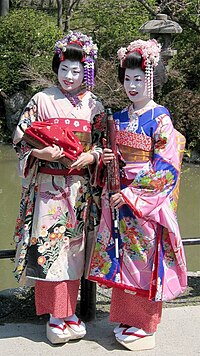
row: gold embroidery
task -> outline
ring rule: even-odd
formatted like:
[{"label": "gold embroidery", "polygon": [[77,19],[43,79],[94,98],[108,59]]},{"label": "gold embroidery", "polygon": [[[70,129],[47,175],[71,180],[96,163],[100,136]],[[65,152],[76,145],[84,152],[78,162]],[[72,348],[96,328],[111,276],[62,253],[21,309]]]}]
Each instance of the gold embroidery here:
[{"label": "gold embroidery", "polygon": [[120,145],[120,150],[125,161],[132,162],[147,162],[152,159],[153,153],[153,151],[146,151],[139,149],[123,145],[121,147]]}]

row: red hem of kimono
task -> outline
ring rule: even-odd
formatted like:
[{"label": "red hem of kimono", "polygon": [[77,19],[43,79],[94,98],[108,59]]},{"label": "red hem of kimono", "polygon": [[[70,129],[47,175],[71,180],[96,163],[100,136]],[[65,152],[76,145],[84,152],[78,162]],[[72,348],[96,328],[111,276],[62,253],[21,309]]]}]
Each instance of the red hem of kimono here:
[{"label": "red hem of kimono", "polygon": [[105,285],[111,288],[113,287],[118,288],[122,290],[127,290],[131,292],[136,292],[134,293],[145,297],[149,297],[149,290],[145,290],[137,288],[120,283],[118,283],[103,279],[99,277],[94,277],[88,276],[87,279],[98,283],[101,284]]}]

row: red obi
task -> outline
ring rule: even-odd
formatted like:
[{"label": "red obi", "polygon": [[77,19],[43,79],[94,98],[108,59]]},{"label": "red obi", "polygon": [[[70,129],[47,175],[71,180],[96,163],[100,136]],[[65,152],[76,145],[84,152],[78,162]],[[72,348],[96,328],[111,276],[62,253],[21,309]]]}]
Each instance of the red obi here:
[{"label": "red obi", "polygon": [[38,121],[33,122],[25,131],[23,139],[33,146],[37,148],[42,148],[54,144],[58,146],[63,148],[66,157],[73,161],[77,159],[79,155],[83,152],[83,148],[81,142],[76,136],[67,126],[64,121],[60,120],[59,124],[55,123],[53,119],[51,119],[44,122]]}]

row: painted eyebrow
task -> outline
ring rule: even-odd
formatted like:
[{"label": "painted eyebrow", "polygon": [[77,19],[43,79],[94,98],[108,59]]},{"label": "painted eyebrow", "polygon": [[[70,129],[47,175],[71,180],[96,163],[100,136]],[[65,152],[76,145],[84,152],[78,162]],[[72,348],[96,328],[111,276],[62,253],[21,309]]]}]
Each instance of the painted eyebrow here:
[{"label": "painted eyebrow", "polygon": [[[134,78],[141,77],[141,75],[135,75]],[[125,77],[131,78],[130,77],[130,76],[126,74]]]},{"label": "painted eyebrow", "polygon": [[[74,69],[72,70],[77,69],[75,70],[80,69],[79,67],[75,66],[70,68]],[[68,69],[69,67],[68,66],[63,64],[63,68],[64,67]]]}]

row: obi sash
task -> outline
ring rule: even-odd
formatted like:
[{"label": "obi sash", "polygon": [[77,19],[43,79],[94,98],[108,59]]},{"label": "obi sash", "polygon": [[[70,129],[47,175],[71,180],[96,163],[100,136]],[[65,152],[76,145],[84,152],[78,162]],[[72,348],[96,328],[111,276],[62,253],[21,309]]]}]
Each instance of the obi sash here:
[{"label": "obi sash", "polygon": [[76,160],[83,150],[80,140],[76,136],[67,126],[64,120],[60,120],[59,125],[54,119],[50,119],[45,121],[38,121],[32,122],[31,126],[26,129],[24,134],[23,139],[34,146],[34,147],[39,148],[49,146],[53,144],[57,145],[63,148],[63,151],[66,157],[72,160]]},{"label": "obi sash", "polygon": [[120,151],[124,160],[127,162],[134,162],[134,163],[138,162],[142,162],[144,163],[150,161],[148,160],[152,160],[153,154],[153,150],[148,151],[131,147],[123,145],[121,146],[120,147]]}]

